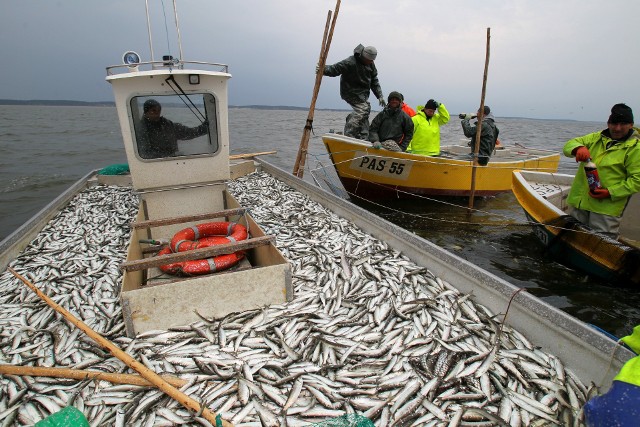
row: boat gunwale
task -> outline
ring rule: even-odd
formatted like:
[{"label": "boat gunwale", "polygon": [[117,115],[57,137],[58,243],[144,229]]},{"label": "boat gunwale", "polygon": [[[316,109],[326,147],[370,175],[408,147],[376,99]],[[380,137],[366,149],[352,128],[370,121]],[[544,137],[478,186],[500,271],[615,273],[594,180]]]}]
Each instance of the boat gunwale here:
[{"label": "boat gunwale", "polygon": [[36,213],[19,227],[0,242],[0,271],[4,271],[7,267],[12,259],[15,258],[44,227],[68,202],[80,192],[89,186],[89,181],[100,171],[97,169],[91,171],[82,177]]}]

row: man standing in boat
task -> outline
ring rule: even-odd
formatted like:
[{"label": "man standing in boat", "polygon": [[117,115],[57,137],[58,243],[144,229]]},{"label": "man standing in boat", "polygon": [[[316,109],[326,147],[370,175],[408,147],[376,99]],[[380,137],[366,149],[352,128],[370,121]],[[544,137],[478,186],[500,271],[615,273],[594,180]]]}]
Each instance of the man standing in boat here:
[{"label": "man standing in boat", "polygon": [[[567,201],[570,207],[569,214],[594,230],[617,239],[621,220],[629,199],[634,194],[640,191],[640,134],[634,126],[632,109],[623,103],[613,105],[607,124],[607,129],[569,140],[562,150],[567,157],[575,157],[576,161],[581,163],[574,179]],[[590,160],[596,163],[600,186],[590,189],[584,169],[584,164]]]},{"label": "man standing in boat", "polygon": [[379,101],[380,106],[385,107],[384,96],[378,80],[378,74],[374,61],[378,55],[375,47],[359,44],[354,50],[353,55],[333,65],[325,65],[322,75],[331,77],[340,76],[340,96],[352,107],[353,112],[348,115],[344,130],[344,135],[355,138],[367,140],[369,131],[369,118],[371,106],[368,100],[371,90]]},{"label": "man standing in boat", "polygon": [[407,147],[412,139],[414,131],[414,125],[412,120],[407,113],[402,110],[401,106],[403,95],[397,91],[393,91],[389,94],[387,106],[373,119],[370,128],[369,140],[373,143],[374,148],[384,148],[391,151],[406,151]]},{"label": "man standing in boat", "polygon": [[[495,119],[491,112],[490,107],[484,105],[484,113],[481,126],[480,143],[477,160],[479,165],[484,166],[487,164],[495,148],[496,143],[499,134],[499,130],[495,123]],[[461,123],[465,137],[471,138],[470,145],[472,154],[475,154],[477,125],[471,125],[470,120],[476,117],[469,114],[459,116],[463,119]],[[480,108],[476,114],[480,115]]]},{"label": "man standing in boat", "polygon": [[189,140],[207,134],[208,130],[208,121],[204,121],[200,126],[190,128],[179,123],[173,122],[165,117],[161,116],[161,104],[154,99],[148,99],[143,105],[143,116],[136,128],[136,136],[139,156],[145,159],[154,159],[175,156],[178,150],[178,140]]}]

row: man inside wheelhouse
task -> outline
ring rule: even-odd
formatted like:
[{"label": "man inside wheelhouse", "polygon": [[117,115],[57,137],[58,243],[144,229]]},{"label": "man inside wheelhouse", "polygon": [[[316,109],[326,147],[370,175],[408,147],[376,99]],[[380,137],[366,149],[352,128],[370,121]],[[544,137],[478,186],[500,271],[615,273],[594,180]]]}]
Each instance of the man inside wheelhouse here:
[{"label": "man inside wheelhouse", "polygon": [[[209,123],[204,116],[201,120],[201,124],[193,127],[189,127],[177,122],[168,119],[162,115],[162,105],[156,99],[147,99],[143,105],[143,114],[136,126],[136,137],[139,156],[144,159],[155,159],[175,156],[185,154],[180,152],[178,142],[184,140],[190,140],[207,134],[209,129]],[[211,152],[207,150],[204,152]]]}]

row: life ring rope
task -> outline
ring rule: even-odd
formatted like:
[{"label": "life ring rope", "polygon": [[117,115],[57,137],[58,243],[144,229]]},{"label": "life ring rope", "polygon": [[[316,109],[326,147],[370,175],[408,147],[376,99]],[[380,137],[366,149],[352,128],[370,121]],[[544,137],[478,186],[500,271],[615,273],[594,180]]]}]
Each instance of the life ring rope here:
[{"label": "life ring rope", "polygon": [[[247,228],[243,225],[235,222],[217,222],[198,224],[179,231],[173,236],[169,245],[160,251],[158,256],[197,249],[246,240],[248,236]],[[191,276],[216,272],[232,267],[242,260],[245,255],[244,251],[238,251],[234,253],[220,255],[211,258],[179,262],[163,265],[159,267],[163,272],[170,274]]]}]

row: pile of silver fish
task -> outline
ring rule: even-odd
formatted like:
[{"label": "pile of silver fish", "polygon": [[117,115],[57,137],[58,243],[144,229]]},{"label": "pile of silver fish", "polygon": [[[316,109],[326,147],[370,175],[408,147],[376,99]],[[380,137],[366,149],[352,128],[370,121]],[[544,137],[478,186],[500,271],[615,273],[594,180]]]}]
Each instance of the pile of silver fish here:
[{"label": "pile of silver fish", "polygon": [[[581,407],[596,391],[594,384],[584,385],[558,358],[539,349],[521,333],[501,323],[501,318],[422,266],[269,175],[259,172],[229,182],[229,189],[267,234],[276,235],[278,249],[290,260],[295,293],[291,302],[228,315],[221,319],[207,319],[182,327],[142,333],[133,339],[125,336],[119,301],[120,263],[125,260],[129,226],[137,210],[137,199],[129,189],[98,186],[81,193],[72,204],[49,224],[11,266],[76,316],[155,372],[189,380],[180,390],[237,426],[294,426],[318,423],[348,414],[361,414],[380,426],[582,425]],[[0,422],[4,425],[30,425],[71,404],[83,412],[92,425],[141,426],[212,425],[154,388],[94,381],[7,375],[0,377]],[[130,374],[130,369],[62,319],[9,272],[0,274],[0,364],[52,366]]]}]

